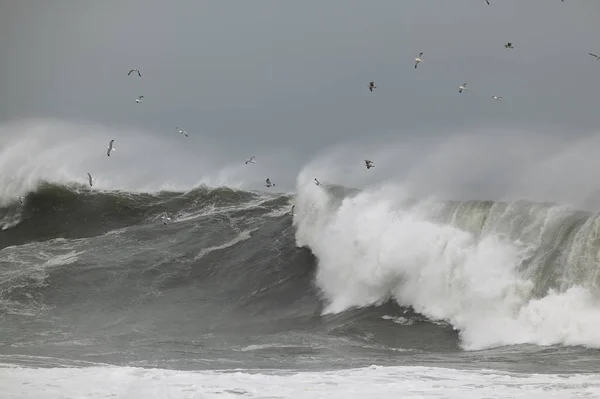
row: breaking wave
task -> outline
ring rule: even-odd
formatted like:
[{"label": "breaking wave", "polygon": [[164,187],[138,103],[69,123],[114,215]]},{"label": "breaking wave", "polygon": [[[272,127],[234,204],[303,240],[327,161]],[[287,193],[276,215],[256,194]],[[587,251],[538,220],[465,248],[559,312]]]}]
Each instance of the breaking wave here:
[{"label": "breaking wave", "polygon": [[325,313],[338,313],[353,307],[362,307],[383,303],[390,299],[432,319],[446,321],[459,331],[463,348],[473,350],[505,345],[528,343],[543,345],[556,344],[600,347],[600,320],[599,285],[600,215],[593,213],[573,210],[563,206],[525,201],[504,202],[486,201],[414,201],[401,190],[390,186],[364,191],[350,191],[338,186],[321,187],[312,183],[312,175],[304,172],[298,176],[295,224],[297,244],[310,248],[318,260],[316,282],[326,301]]}]

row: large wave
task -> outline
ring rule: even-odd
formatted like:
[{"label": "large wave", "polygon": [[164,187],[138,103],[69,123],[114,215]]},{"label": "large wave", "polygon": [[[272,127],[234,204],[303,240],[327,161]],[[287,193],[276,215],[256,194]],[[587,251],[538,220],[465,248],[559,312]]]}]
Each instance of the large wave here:
[{"label": "large wave", "polygon": [[[381,304],[391,299],[432,319],[446,321],[459,330],[465,350],[521,343],[600,346],[600,307],[598,303],[599,218],[597,213],[540,201],[556,201],[593,209],[597,187],[590,183],[590,167],[578,175],[576,161],[581,157],[589,167],[594,137],[575,143],[559,154],[560,140],[553,140],[531,152],[512,146],[520,141],[541,143],[531,136],[517,138],[513,135],[496,142],[485,136],[465,135],[444,140],[432,150],[418,140],[401,147],[389,145],[384,152],[366,145],[351,153],[326,151],[327,161],[308,164],[298,175],[295,222],[297,246],[307,246],[318,259],[316,282],[325,302],[325,313],[339,313],[350,308]],[[109,163],[104,152],[107,137],[116,137],[114,128],[46,122],[2,127],[0,158],[1,247],[58,237],[72,238],[93,236],[158,217],[164,211],[193,213],[217,201],[252,201],[252,192],[193,188],[203,184],[234,187],[262,186],[261,169],[244,168],[221,160],[214,150],[201,157],[179,141],[168,140],[134,131],[120,132],[117,149],[126,148],[127,156],[111,157]],[[359,163],[366,157],[375,159],[376,168],[367,172]],[[92,191],[84,185],[87,171],[97,179]],[[15,203],[15,195],[27,195],[24,206]],[[400,177],[403,184],[380,182]],[[274,168],[272,160],[255,168]],[[312,181],[315,177],[326,184],[317,187]],[[286,208],[288,197],[275,205]],[[222,247],[222,242],[200,250]],[[440,199],[422,199],[436,193]],[[472,200],[486,196],[495,200]],[[530,198],[539,202],[513,199]]]},{"label": "large wave", "polygon": [[359,192],[342,190],[337,186],[317,186],[312,182],[314,170],[307,169],[298,176],[295,224],[297,245],[309,247],[318,259],[316,282],[326,301],[325,313],[337,313],[351,308],[383,303],[390,298],[432,319],[448,321],[460,332],[463,348],[471,350],[520,343],[582,345],[600,347],[600,317],[598,264],[600,218],[598,214],[574,211],[564,206],[524,201],[506,202],[482,201],[414,201],[400,188],[388,185]]}]

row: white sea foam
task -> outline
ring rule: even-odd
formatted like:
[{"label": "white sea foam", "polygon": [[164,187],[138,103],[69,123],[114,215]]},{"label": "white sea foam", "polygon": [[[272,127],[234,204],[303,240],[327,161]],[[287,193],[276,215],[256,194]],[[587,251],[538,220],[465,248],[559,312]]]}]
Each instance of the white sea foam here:
[{"label": "white sea foam", "polygon": [[447,399],[514,398],[534,399],[569,398],[592,398],[600,396],[600,375],[592,374],[558,375],[505,373],[485,370],[471,371],[424,367],[386,367],[372,366],[368,368],[318,372],[276,372],[240,371],[230,372],[208,371],[182,371],[125,367],[55,368],[0,368],[0,378],[2,382],[2,396],[10,399],[31,398],[41,399],[70,398],[141,398],[148,399],[187,398],[191,399],[230,398],[328,398],[352,399],[375,398],[380,399],[395,398],[443,398]]},{"label": "white sea foam", "polygon": [[[309,247],[319,260],[316,281],[326,300],[325,313],[338,313],[350,308],[382,303],[390,298],[434,320],[448,320],[460,333],[464,349],[481,349],[509,344],[532,343],[541,345],[560,344],[600,347],[600,307],[597,296],[595,263],[590,263],[576,273],[566,273],[562,278],[560,291],[548,291],[541,299],[534,295],[535,280],[543,278],[543,270],[532,263],[527,270],[523,261],[535,251],[546,251],[540,238],[547,223],[534,223],[536,228],[515,239],[497,231],[500,225],[512,226],[500,217],[502,222],[479,235],[453,226],[432,221],[428,214],[431,204],[424,202],[410,208],[399,205],[405,197],[404,190],[391,186],[369,189],[341,200],[339,193],[321,189],[312,183],[312,173],[303,172],[298,176],[295,224],[297,245]],[[543,218],[554,217],[552,212],[540,213]]]}]

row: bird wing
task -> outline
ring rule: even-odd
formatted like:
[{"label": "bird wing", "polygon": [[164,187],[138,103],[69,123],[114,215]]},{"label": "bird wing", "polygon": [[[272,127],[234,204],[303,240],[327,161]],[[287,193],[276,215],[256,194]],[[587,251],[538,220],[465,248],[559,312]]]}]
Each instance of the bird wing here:
[{"label": "bird wing", "polygon": [[133,71],[134,73],[134,70],[130,70],[128,74],[128,77]]},{"label": "bird wing", "polygon": [[599,58],[599,56],[592,53],[590,53],[588,54],[596,58]]}]

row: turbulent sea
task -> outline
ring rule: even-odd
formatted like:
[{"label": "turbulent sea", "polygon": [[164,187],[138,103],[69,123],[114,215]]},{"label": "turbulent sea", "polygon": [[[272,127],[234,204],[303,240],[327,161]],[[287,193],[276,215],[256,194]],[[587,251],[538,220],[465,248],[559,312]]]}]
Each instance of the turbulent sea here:
[{"label": "turbulent sea", "polygon": [[[168,398],[424,398],[564,398],[600,396],[600,304],[598,300],[600,233],[600,215],[551,204],[522,201],[417,201],[392,188],[359,190],[334,184],[314,185],[311,176],[299,175],[295,194],[201,187],[185,192],[139,193],[99,190],[76,184],[43,183],[27,194],[22,205],[15,199],[0,208],[0,398]],[[163,211],[173,218],[165,226],[161,221]]]}]

